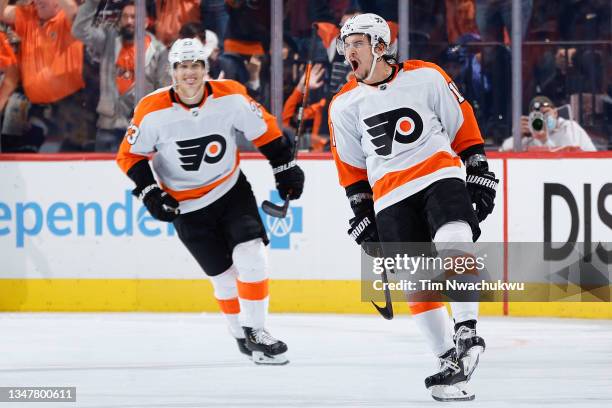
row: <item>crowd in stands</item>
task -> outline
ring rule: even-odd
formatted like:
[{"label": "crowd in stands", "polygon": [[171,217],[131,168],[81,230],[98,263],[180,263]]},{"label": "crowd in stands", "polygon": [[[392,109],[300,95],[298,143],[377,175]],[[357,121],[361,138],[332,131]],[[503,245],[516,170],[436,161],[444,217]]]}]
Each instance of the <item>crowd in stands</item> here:
[{"label": "crowd in stands", "polygon": [[[0,0],[0,152],[115,152],[128,126],[135,104],[135,58],[136,6],[134,0]],[[523,51],[523,149],[566,143],[583,150],[612,149],[612,6],[606,0],[521,0]],[[511,0],[433,0],[410,2],[409,58],[433,61],[444,68],[473,107],[488,148],[511,149],[511,81]],[[270,109],[270,70],[271,2],[267,0],[146,0],[145,73],[145,94],[171,83],[167,58],[168,49],[177,38],[199,37],[207,48],[210,79],[232,79],[241,82],[253,98]],[[311,94],[304,115],[306,134],[304,148],[314,151],[329,151],[327,107],[332,97],[350,77],[351,69],[337,53],[335,42],[344,21],[356,13],[373,12],[388,20],[395,44],[399,33],[397,0],[283,0],[283,129],[290,138],[297,128],[297,114],[306,86]],[[544,134],[533,134],[529,126],[536,99],[543,116],[555,116],[555,128],[543,127]],[[313,54],[315,63],[309,83],[305,84],[304,69],[309,49],[313,23],[317,23]],[[572,130],[575,139],[556,136],[562,126]]]}]

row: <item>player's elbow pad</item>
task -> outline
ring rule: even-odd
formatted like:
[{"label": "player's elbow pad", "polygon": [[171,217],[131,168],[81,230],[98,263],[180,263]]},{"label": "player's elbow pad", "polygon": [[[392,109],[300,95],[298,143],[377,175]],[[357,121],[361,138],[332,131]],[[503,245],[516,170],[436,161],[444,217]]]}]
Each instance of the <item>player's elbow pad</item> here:
[{"label": "player's elbow pad", "polygon": [[128,177],[136,184],[136,188],[134,191],[135,194],[143,189],[148,186],[157,183],[155,179],[147,158],[139,161],[130,168],[127,172]]},{"label": "player's elbow pad", "polygon": [[373,212],[374,205],[373,198],[373,193],[371,187],[367,181],[361,180],[346,187],[346,194],[353,212],[356,216],[360,216],[368,212]]},{"label": "player's elbow pad", "polygon": [[290,143],[284,135],[278,138],[277,138],[266,144],[259,147],[260,152],[268,159],[270,163],[273,167],[290,162],[293,158],[292,149],[292,143]]}]

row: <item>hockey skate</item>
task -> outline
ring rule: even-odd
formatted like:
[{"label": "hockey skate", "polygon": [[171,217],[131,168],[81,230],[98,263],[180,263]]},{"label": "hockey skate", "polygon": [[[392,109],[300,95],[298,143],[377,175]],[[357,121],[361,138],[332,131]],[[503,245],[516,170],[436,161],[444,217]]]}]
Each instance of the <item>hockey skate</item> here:
[{"label": "hockey skate", "polygon": [[484,339],[476,335],[475,321],[467,321],[457,325],[454,337],[456,348],[456,352],[458,359],[462,362],[464,369],[464,373],[469,381],[479,362],[480,355],[485,351],[485,343]]},{"label": "hockey skate", "polygon": [[452,348],[440,357],[440,371],[437,373],[426,378],[425,381],[426,388],[431,390],[431,395],[434,400],[443,402],[452,401],[467,401],[472,400],[476,397],[473,392],[467,387],[468,378],[464,373],[464,368],[462,362],[457,359],[456,349]]},{"label": "hockey skate", "polygon": [[236,339],[238,346],[240,352],[245,355],[249,357],[249,359],[252,359],[252,352],[247,348],[246,343],[246,339],[244,338],[236,338]]},{"label": "hockey skate", "polygon": [[255,329],[247,327],[244,327],[246,348],[252,352],[252,360],[255,364],[266,365],[283,365],[289,363],[289,360],[286,358],[285,353],[288,349],[286,344],[270,335],[265,329]]}]

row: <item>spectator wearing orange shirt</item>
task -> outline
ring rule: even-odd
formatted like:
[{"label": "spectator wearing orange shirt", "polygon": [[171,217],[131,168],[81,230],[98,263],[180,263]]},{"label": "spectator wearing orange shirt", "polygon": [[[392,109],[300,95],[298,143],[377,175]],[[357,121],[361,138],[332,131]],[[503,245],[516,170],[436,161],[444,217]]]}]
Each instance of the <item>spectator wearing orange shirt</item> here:
[{"label": "spectator wearing orange shirt", "polygon": [[7,6],[7,0],[0,0],[0,15],[5,23],[14,24],[17,35],[21,38],[20,59],[20,73],[25,94],[32,104],[29,114],[29,119],[32,124],[42,129],[47,136],[55,136],[63,138],[61,150],[87,150],[94,147],[90,141],[93,137],[95,116],[84,106],[86,99],[85,91],[81,91],[85,85],[82,75],[83,67],[83,44],[71,35],[71,26],[78,7],[74,0],[35,0],[28,5]]},{"label": "spectator wearing orange shirt", "polygon": [[[324,150],[328,142],[328,138],[319,135],[323,121],[323,116],[326,105],[326,99],[322,98],[314,103],[307,105],[303,113],[303,120],[308,124],[304,129],[310,128],[310,150],[319,152]],[[282,122],[285,129],[297,130],[298,121],[295,117],[301,106],[303,97],[305,90],[305,73],[304,73],[294,90],[284,104],[282,115]],[[315,64],[312,69],[308,86],[310,91],[314,91],[324,85],[324,78],[325,70],[321,64]]]},{"label": "spectator wearing orange shirt", "polygon": [[0,32],[0,72],[4,74],[1,81],[0,90],[0,116],[1,116],[7,103],[9,97],[17,87],[19,74],[18,73],[17,60],[12,47],[9,42],[5,32]]},{"label": "spectator wearing orange shirt", "polygon": [[[100,99],[97,106],[98,117],[96,139],[96,151],[116,151],[127,128],[135,106],[135,47],[134,43],[135,29],[135,8],[134,1],[127,1],[123,5],[117,27],[108,27],[94,26],[95,15],[101,0],[85,0],[84,4],[80,6],[72,28],[73,35],[83,41],[91,52],[100,59]],[[167,51],[164,45],[147,31],[145,38],[145,94],[160,88],[171,84],[167,59]]]},{"label": "spectator wearing orange shirt", "polygon": [[200,22],[200,0],[156,0],[156,14],[155,29],[156,37],[168,47],[178,38],[180,29],[185,23],[194,22]]}]

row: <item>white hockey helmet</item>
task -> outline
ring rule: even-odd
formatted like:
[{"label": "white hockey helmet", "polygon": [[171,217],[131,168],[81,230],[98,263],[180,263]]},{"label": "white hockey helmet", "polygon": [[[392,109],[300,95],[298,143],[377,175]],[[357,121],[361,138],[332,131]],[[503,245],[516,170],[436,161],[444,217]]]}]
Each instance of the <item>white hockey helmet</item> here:
[{"label": "white hockey helmet", "polygon": [[187,38],[183,39],[179,39],[174,42],[169,52],[168,58],[171,69],[173,69],[176,63],[181,63],[187,61],[203,61],[207,66],[207,59],[209,54],[200,40],[196,38]]},{"label": "white hockey helmet", "polygon": [[377,44],[381,42],[385,44],[386,53],[390,53],[389,47],[391,42],[391,32],[388,24],[381,16],[371,13],[370,13],[356,15],[347,20],[341,29],[340,36],[337,40],[337,50],[340,55],[344,55],[344,41],[349,35],[356,34],[364,34],[369,36],[373,49]]}]

